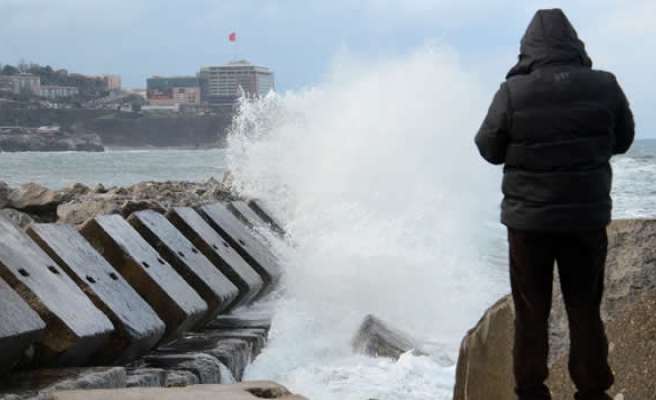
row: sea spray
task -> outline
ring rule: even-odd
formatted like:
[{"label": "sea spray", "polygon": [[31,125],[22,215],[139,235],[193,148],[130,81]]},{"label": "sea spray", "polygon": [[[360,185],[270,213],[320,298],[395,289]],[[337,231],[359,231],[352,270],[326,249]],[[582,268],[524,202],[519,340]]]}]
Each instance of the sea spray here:
[{"label": "sea spray", "polygon": [[259,99],[244,99],[228,140],[227,163],[233,175],[233,188],[245,196],[260,198],[284,220],[293,245],[275,240],[275,250],[285,262],[284,294],[272,306],[275,312],[269,345],[247,372],[248,379],[276,379],[314,400],[333,399],[449,399],[453,382],[453,367],[444,368],[430,358],[407,355],[398,361],[370,359],[353,354],[349,344],[363,316],[370,312],[421,340],[437,356],[456,357],[460,339],[488,305],[508,289],[504,268],[490,264],[485,255],[499,251],[498,202],[499,172],[481,162],[472,141],[489,102],[488,94],[481,93],[475,77],[464,69],[453,52],[427,47],[404,57],[370,62],[341,57],[324,83],[318,87]]}]

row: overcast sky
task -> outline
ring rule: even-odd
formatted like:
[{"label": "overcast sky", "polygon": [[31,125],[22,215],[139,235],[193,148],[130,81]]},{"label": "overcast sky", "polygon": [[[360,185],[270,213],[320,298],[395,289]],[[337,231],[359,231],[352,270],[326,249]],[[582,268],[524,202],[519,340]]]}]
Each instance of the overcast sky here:
[{"label": "overcast sky", "polygon": [[[336,55],[345,52],[363,57],[402,56],[428,43],[450,46],[460,57],[464,66],[480,76],[481,82],[493,92],[516,60],[520,38],[537,8],[561,7],[567,13],[584,41],[596,67],[614,72],[631,100],[637,119],[639,137],[656,137],[656,118],[651,111],[656,101],[656,1],[652,0],[358,0],[21,0],[0,0],[0,64],[15,64],[21,59],[85,74],[109,72],[121,75],[125,87],[145,87],[146,78],[153,75],[193,75],[204,65],[222,64],[237,57],[271,68],[276,73],[276,89],[282,92],[320,83]],[[228,34],[237,31],[237,44],[229,43]]]}]

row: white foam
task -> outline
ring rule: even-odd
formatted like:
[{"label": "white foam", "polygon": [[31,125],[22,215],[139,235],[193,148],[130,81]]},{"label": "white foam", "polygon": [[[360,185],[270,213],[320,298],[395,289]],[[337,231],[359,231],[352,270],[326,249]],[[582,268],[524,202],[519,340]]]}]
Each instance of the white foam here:
[{"label": "white foam", "polygon": [[397,362],[365,358],[351,353],[350,342],[363,316],[370,312],[409,333],[434,350],[434,356],[456,357],[460,339],[487,307],[507,289],[505,269],[490,264],[484,256],[497,251],[500,173],[480,160],[472,140],[484,114],[491,94],[480,92],[475,77],[466,71],[451,50],[424,48],[399,59],[386,59],[370,62],[341,56],[322,87],[244,102],[228,142],[227,163],[233,174],[235,189],[248,196],[262,199],[284,220],[295,245],[275,241],[275,251],[282,256],[286,273],[282,298],[277,301],[269,345],[247,372],[247,379],[275,379],[312,399],[450,399],[454,367],[444,368],[431,359],[407,355]]}]

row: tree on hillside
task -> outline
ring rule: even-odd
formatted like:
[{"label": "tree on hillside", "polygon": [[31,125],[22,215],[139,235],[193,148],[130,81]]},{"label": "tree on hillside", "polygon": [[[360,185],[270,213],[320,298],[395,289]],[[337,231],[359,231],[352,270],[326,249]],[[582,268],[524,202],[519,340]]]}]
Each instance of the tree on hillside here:
[{"label": "tree on hillside", "polygon": [[17,67],[20,73],[27,73],[30,68],[30,64],[27,63],[24,58],[22,58],[19,60],[19,64],[18,62]]},{"label": "tree on hillside", "polygon": [[14,75],[19,73],[20,72],[16,67],[7,64],[3,67],[2,72],[5,75]]}]

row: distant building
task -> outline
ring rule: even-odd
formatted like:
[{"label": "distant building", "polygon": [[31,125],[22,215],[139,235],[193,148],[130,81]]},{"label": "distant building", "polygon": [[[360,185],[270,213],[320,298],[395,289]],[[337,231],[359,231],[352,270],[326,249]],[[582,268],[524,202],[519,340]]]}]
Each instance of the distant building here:
[{"label": "distant building", "polygon": [[203,91],[203,101],[211,104],[228,105],[234,104],[241,95],[242,92],[249,96],[264,96],[270,91],[274,89],[274,73],[267,68],[250,64],[248,61],[243,60],[241,61],[231,62],[226,65],[210,66],[201,68],[199,75]]},{"label": "distant building", "polygon": [[79,95],[79,90],[77,87],[61,86],[41,86],[40,91],[40,96],[49,100],[58,100],[76,96]]},{"label": "distant building", "polygon": [[141,97],[145,100],[147,100],[147,89],[137,88],[133,88],[131,89],[124,89],[124,90],[127,94],[131,94],[136,95]]},{"label": "distant building", "polygon": [[0,75],[0,91],[7,91],[16,94],[21,94],[26,93],[37,96],[40,96],[40,76],[29,74],[17,74],[15,75]]},{"label": "distant building", "polygon": [[200,104],[201,100],[201,92],[200,81],[198,77],[183,76],[175,77],[162,77],[157,76],[147,79],[147,100],[154,106],[170,106],[178,104]]},{"label": "distant building", "polygon": [[121,90],[121,77],[117,75],[109,74],[103,74],[102,76],[105,83],[105,86],[108,91],[116,91]]}]

